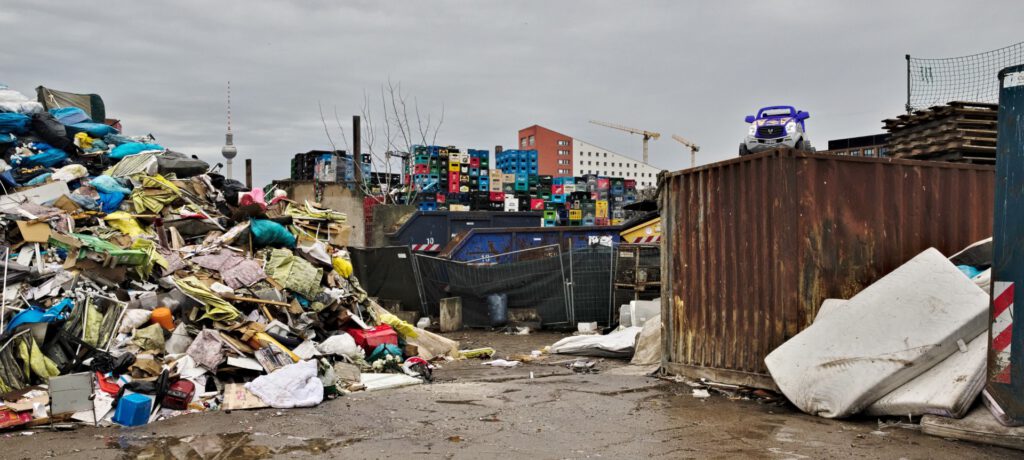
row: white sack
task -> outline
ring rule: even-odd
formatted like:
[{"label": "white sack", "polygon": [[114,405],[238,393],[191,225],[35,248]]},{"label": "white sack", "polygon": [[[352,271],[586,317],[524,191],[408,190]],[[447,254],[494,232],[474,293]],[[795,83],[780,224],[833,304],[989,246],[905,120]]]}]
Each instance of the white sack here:
[{"label": "white sack", "polygon": [[264,402],[274,408],[312,407],[322,402],[324,397],[323,384],[317,376],[317,365],[315,361],[301,361],[286,366],[270,374],[261,376],[246,384],[245,387]]},{"label": "white sack", "polygon": [[341,333],[329,337],[321,343],[316,345],[316,349],[321,353],[325,355],[334,355],[350,357],[354,359],[363,357],[364,353],[362,349],[357,346],[353,338],[348,333]]},{"label": "white sack", "polygon": [[639,365],[647,365],[660,364],[662,359],[662,326],[661,315],[657,314],[645,322],[639,335],[637,341],[634,354],[630,364]]},{"label": "white sack", "polygon": [[128,309],[123,314],[118,332],[125,334],[130,334],[134,330],[147,323],[150,319],[152,311],[142,309]]},{"label": "white sack", "polygon": [[630,327],[611,332],[606,335],[588,335],[567,337],[557,342],[551,346],[551,353],[620,358],[630,358],[634,352],[637,336],[641,331],[642,327]]},{"label": "white sack", "polygon": [[[987,352],[987,332],[984,332],[965,344],[967,352],[959,350],[913,379],[873,403],[864,410],[865,414],[876,416],[919,416],[931,414],[955,418],[962,418],[984,387]],[[825,299],[815,318],[815,323],[845,306],[846,301],[841,299]]]},{"label": "white sack", "polygon": [[768,355],[764,361],[775,382],[790,401],[805,412],[831,418],[842,417],[857,413],[958,350],[957,340],[971,340],[987,328],[988,295],[968,279],[937,250],[931,247],[848,300],[846,305],[801,332]]}]

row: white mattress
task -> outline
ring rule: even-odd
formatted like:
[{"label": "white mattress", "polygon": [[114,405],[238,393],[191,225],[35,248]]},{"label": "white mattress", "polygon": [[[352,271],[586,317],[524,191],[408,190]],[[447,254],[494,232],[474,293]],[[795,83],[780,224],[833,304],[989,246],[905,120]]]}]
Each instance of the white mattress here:
[{"label": "white mattress", "polygon": [[967,278],[938,251],[931,247],[850,299],[844,307],[837,308],[766,356],[765,362],[777,385],[792,403],[805,412],[830,418],[849,416],[859,412],[885,395],[908,382],[958,350],[957,341],[973,339],[987,328],[988,295]]}]

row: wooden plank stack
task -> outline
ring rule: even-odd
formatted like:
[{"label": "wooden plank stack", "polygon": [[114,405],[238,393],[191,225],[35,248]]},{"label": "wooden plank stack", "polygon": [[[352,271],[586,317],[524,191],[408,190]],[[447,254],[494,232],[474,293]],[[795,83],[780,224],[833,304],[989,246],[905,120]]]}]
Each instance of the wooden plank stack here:
[{"label": "wooden plank stack", "polygon": [[883,120],[883,126],[890,134],[890,152],[893,157],[928,160],[994,164],[997,133],[997,104],[954,101],[942,106],[935,106],[891,119]]}]

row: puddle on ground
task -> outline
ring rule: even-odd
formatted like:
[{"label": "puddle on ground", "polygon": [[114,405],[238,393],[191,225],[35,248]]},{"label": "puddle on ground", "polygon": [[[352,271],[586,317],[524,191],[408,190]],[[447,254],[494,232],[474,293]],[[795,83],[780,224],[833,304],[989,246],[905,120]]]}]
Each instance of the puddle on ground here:
[{"label": "puddle on ground", "polygon": [[292,442],[282,446],[271,446],[253,443],[258,436],[251,433],[223,433],[214,435],[202,435],[178,437],[142,437],[122,436],[108,441],[107,448],[123,450],[122,458],[129,459],[171,460],[242,459],[260,459],[304,453],[312,455],[324,454],[334,448],[346,446],[359,441],[359,439],[338,439],[312,438],[306,439],[290,437],[285,438]]}]

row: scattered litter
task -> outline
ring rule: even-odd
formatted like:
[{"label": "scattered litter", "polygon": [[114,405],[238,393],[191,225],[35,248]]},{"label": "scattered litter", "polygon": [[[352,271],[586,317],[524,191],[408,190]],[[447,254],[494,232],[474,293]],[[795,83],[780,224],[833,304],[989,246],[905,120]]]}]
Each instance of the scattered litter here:
[{"label": "scattered litter", "polygon": [[505,368],[514,367],[521,365],[523,363],[520,361],[510,361],[502,359],[498,359],[482,363],[484,365],[488,365],[494,367],[507,367]]},{"label": "scattered litter", "polygon": [[692,391],[692,395],[694,398],[703,399],[708,398],[711,396],[709,391],[705,389],[693,389]]}]

